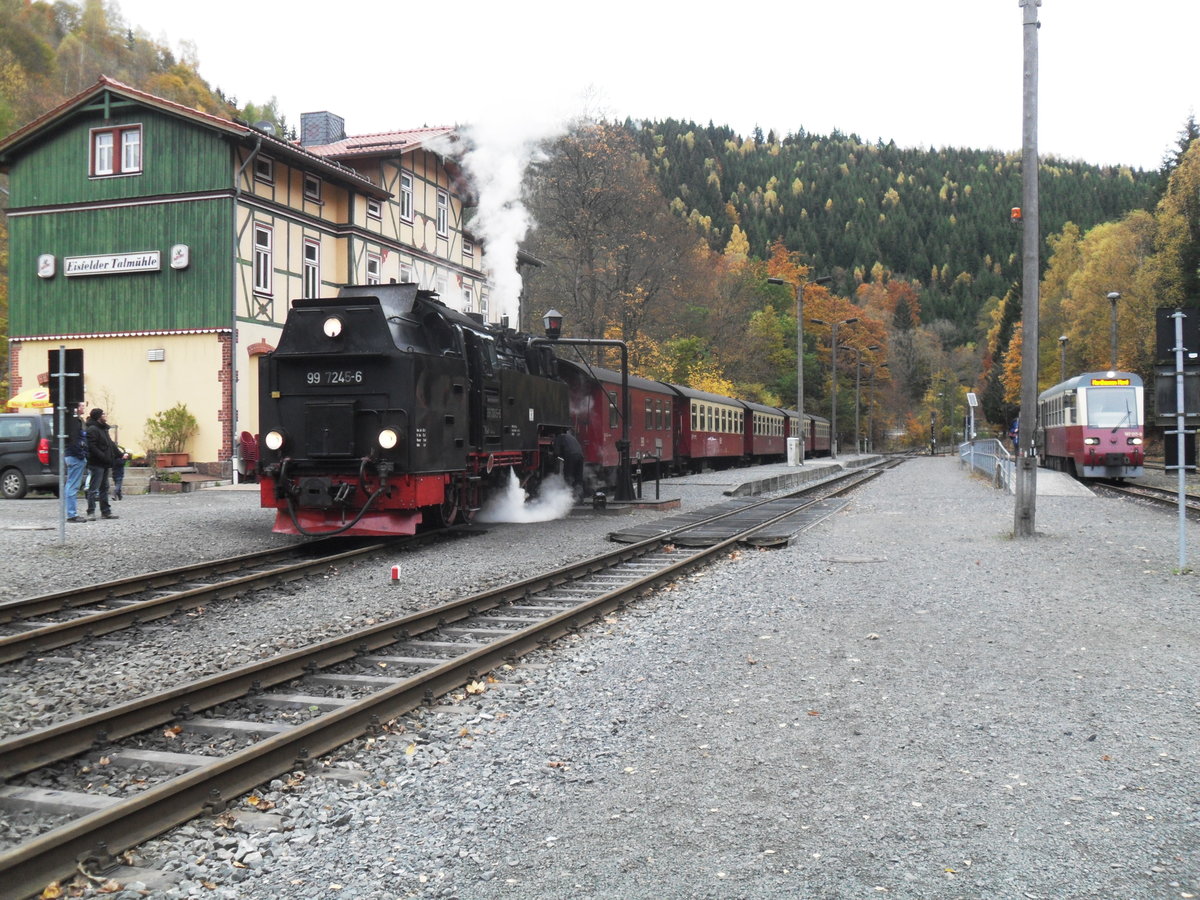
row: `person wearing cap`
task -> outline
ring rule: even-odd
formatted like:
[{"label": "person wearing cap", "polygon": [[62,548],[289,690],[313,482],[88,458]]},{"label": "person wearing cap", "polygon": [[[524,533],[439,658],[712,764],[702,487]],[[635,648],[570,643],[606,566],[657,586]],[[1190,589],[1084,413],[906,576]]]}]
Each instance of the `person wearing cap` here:
[{"label": "person wearing cap", "polygon": [[113,444],[109,436],[109,428],[104,410],[93,407],[86,422],[88,453],[89,482],[86,494],[87,502],[87,517],[94,520],[97,502],[99,502],[101,516],[106,519],[115,519],[119,517],[112,513],[108,493],[108,472],[113,463]]}]

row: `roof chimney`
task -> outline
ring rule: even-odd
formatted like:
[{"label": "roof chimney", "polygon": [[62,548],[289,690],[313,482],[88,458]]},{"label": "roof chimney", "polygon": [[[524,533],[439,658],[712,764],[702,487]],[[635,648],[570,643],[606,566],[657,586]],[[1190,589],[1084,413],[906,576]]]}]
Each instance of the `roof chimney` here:
[{"label": "roof chimney", "polygon": [[301,145],[305,147],[331,144],[346,138],[343,118],[328,111],[301,113]]}]

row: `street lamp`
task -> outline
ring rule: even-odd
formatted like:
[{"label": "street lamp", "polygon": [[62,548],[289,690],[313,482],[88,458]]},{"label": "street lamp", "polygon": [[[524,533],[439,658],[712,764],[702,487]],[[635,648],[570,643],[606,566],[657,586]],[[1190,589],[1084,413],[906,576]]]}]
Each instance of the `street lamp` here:
[{"label": "street lamp", "polygon": [[1114,291],[1107,294],[1107,298],[1111,304],[1111,369],[1116,372],[1117,366],[1118,345],[1117,336],[1117,301],[1121,296],[1120,292]]},{"label": "street lamp", "polygon": [[870,365],[870,371],[868,413],[867,444],[867,448],[868,452],[873,452],[874,448],[874,421],[875,381],[876,373],[878,369],[889,368],[889,363],[885,362],[877,365]]},{"label": "street lamp", "polygon": [[[858,322],[857,316],[842,320],[833,322],[831,326],[832,397],[831,408],[831,441],[830,454],[831,458],[836,458],[838,442],[837,435],[837,408],[838,386],[837,355],[837,331],[839,326]],[[830,324],[821,320],[813,319],[811,321],[815,324],[825,325]]]},{"label": "street lamp", "polygon": [[[855,454],[862,452],[861,444],[860,419],[860,407],[861,359],[862,349],[848,346],[841,346],[839,349],[855,352],[855,370],[856,374],[855,385]],[[868,351],[875,351],[881,348],[877,345],[871,345],[864,349]]]},{"label": "street lamp", "polygon": [[1060,345],[1060,382],[1065,381],[1065,374],[1066,370],[1065,365],[1065,349],[1069,339],[1066,334],[1059,336],[1058,341]]},{"label": "street lamp", "polygon": [[[804,383],[803,362],[804,345],[803,340],[803,300],[805,281],[795,284],[796,300],[797,343],[797,403],[799,442],[799,464],[803,465],[805,453]],[[827,284],[832,281],[832,276],[820,276],[810,283],[820,285]],[[782,285],[791,283],[779,278],[768,278],[767,283],[777,285]]]}]

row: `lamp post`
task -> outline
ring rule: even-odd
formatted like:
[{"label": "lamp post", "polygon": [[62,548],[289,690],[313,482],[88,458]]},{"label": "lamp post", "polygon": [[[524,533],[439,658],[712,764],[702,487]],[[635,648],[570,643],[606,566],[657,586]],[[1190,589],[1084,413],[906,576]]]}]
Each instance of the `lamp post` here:
[{"label": "lamp post", "polygon": [[874,448],[874,412],[873,414],[875,395],[875,376],[878,369],[889,367],[889,363],[885,362],[877,365],[870,365],[867,440],[867,448],[869,452],[873,452]]},{"label": "lamp post", "polygon": [[[839,326],[858,322],[858,317],[852,317],[838,321],[834,321],[831,325],[832,400],[831,405],[831,441],[830,454],[831,458],[836,458],[838,445],[837,430],[837,409],[838,387],[837,354],[837,331]],[[813,323],[823,325],[830,324],[821,320],[811,319]]]},{"label": "lamp post", "polygon": [[[861,357],[863,350],[857,347],[843,346],[838,349],[851,351],[855,352],[855,454],[862,453],[860,423],[860,402],[861,370],[862,366]],[[881,348],[877,345],[871,345],[864,349],[868,351],[875,351]]]},{"label": "lamp post", "polygon": [[[795,284],[796,300],[797,344],[797,402],[799,445],[799,464],[803,465],[805,454],[804,382],[803,363],[803,300],[805,281]],[[827,284],[832,280],[832,276],[820,276],[810,283],[820,285]],[[767,283],[777,285],[781,285],[789,283],[780,278],[768,278]]]},{"label": "lamp post", "polygon": [[1118,345],[1117,334],[1117,302],[1121,296],[1120,292],[1114,291],[1107,294],[1107,298],[1111,304],[1111,369],[1116,372],[1117,366]]},{"label": "lamp post", "polygon": [[1060,347],[1060,382],[1065,381],[1065,374],[1066,370],[1065,363],[1065,348],[1069,340],[1068,336],[1064,334],[1059,337],[1058,340]]}]

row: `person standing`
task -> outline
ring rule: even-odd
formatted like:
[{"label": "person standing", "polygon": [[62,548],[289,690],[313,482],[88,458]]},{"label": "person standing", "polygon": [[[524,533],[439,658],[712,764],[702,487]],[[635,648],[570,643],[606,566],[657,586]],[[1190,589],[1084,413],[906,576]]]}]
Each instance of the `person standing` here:
[{"label": "person standing", "polygon": [[98,501],[102,517],[106,519],[115,519],[119,517],[112,513],[108,493],[108,472],[113,463],[113,443],[109,437],[109,428],[104,411],[95,407],[90,412],[86,427],[88,446],[88,458],[89,482],[86,495],[88,504],[87,513],[89,519],[93,519]]},{"label": "person standing", "polygon": [[88,463],[88,450],[86,433],[82,417],[84,406],[83,402],[79,402],[71,411],[67,421],[65,453],[66,453],[66,521],[73,523],[87,523],[87,519],[77,514],[77,498]]},{"label": "person standing", "polygon": [[123,483],[127,461],[131,458],[131,454],[114,440],[112,452],[112,495],[115,500],[123,500]]}]

